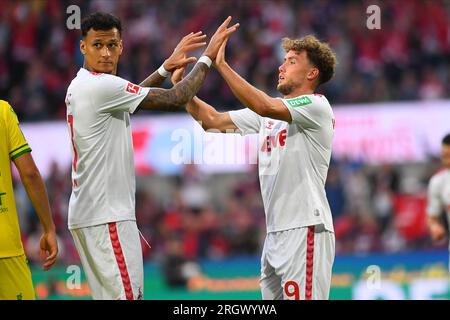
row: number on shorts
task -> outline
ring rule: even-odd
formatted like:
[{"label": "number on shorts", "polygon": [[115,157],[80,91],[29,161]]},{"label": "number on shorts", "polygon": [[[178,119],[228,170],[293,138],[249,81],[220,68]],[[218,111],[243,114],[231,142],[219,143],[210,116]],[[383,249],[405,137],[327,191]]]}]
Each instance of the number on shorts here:
[{"label": "number on shorts", "polygon": [[290,297],[295,297],[295,300],[300,300],[300,292],[299,285],[294,281],[287,281],[284,286],[284,290],[287,297],[292,298]]}]

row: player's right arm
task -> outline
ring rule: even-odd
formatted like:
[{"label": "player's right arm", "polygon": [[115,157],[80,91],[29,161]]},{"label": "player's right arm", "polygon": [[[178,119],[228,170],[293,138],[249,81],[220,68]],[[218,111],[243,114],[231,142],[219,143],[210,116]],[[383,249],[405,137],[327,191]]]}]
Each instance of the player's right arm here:
[{"label": "player's right arm", "polygon": [[33,206],[38,216],[44,231],[40,241],[40,246],[41,250],[40,255],[45,271],[53,266],[56,260],[58,249],[56,238],[56,229],[52,217],[48,197],[44,183],[31,155],[31,150],[19,126],[19,122],[12,108],[7,114],[8,138],[8,146],[10,150],[10,156],[19,172],[22,182]]},{"label": "player's right arm", "polygon": [[43,233],[40,240],[40,257],[43,262],[44,270],[49,270],[55,263],[58,252],[58,248],[56,234],[56,229],[52,217],[48,198],[45,186],[39,171],[30,153],[29,152],[12,159],[20,175],[23,184],[30,200],[37,214],[43,229]]},{"label": "player's right arm", "polygon": [[[173,87],[169,89],[155,88],[150,88],[145,98],[139,103],[139,108],[156,110],[171,111],[184,109],[185,105],[193,98],[199,89],[205,78],[209,68],[205,63],[197,63],[189,74],[181,81]],[[238,23],[228,28],[228,26],[231,21],[231,17],[228,17],[219,27],[211,39],[203,54],[204,56],[208,56],[211,60],[215,60],[220,47],[234,31],[236,31],[239,25]]]}]

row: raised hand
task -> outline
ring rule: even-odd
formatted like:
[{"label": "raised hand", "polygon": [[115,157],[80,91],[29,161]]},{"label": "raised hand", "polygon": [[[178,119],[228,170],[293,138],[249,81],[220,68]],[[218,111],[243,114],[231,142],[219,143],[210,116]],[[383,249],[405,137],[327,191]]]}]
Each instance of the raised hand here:
[{"label": "raised hand", "polygon": [[225,51],[228,38],[222,43],[222,44],[219,49],[218,53],[215,60],[214,61],[214,65],[217,69],[218,68],[225,63],[226,63],[225,58]]},{"label": "raised hand", "polygon": [[232,17],[230,15],[218,28],[212,37],[208,45],[203,54],[204,55],[208,56],[211,60],[215,60],[220,48],[224,41],[226,41],[231,34],[236,31],[239,26],[239,22],[230,27],[228,27],[231,21]]},{"label": "raised hand", "polygon": [[173,72],[175,69],[180,68],[188,64],[196,61],[198,59],[195,57],[187,57],[186,53],[207,45],[203,40],[205,39],[206,35],[202,34],[202,31],[194,33],[192,32],[182,38],[174,50],[172,54],[169,58],[165,60],[164,64],[164,68],[168,71]]},{"label": "raised hand", "polygon": [[183,68],[179,68],[174,71],[173,72],[171,76],[171,81],[173,85],[177,84],[179,82],[183,79],[185,71],[185,67],[181,67]]}]

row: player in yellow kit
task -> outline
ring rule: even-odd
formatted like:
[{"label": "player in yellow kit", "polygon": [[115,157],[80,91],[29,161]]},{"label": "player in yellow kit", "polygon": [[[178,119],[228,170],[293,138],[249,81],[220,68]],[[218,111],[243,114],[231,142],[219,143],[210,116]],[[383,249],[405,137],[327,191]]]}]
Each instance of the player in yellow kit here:
[{"label": "player in yellow kit", "polygon": [[49,203],[45,186],[38,170],[31,155],[31,150],[19,126],[19,122],[13,109],[6,101],[0,100],[0,300],[16,300],[35,299],[35,295],[30,272],[21,239],[18,217],[14,197],[11,173],[11,160],[13,161],[19,173],[28,195],[41,223],[43,230],[43,234],[40,240],[40,255],[45,271],[54,265],[58,251],[55,228],[51,214]]}]

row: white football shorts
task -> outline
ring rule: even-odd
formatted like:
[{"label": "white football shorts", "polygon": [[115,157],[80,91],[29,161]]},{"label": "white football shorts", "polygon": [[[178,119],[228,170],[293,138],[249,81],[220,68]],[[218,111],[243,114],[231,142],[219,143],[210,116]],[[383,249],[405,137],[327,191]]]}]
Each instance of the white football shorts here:
[{"label": "white football shorts", "polygon": [[143,299],[143,259],[139,232],[135,221],[127,220],[71,230],[72,235],[84,269],[93,299],[98,300],[139,300]]},{"label": "white football shorts", "polygon": [[260,285],[263,300],[327,300],[329,296],[333,264],[335,255],[335,240],[334,233],[326,230],[322,225],[312,226],[292,229],[284,231],[267,233],[265,241],[261,261],[261,272]]}]

